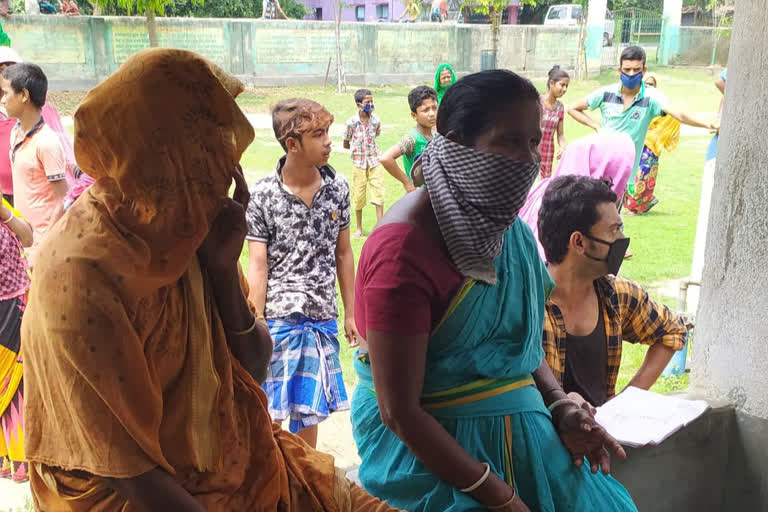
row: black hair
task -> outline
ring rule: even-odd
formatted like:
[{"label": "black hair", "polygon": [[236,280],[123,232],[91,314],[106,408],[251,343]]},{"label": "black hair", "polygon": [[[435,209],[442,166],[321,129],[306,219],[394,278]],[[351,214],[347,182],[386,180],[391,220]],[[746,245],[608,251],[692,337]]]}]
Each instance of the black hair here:
[{"label": "black hair", "polygon": [[356,104],[361,104],[366,96],[372,96],[372,92],[368,89],[360,89],[355,92],[354,97]]},{"label": "black hair", "polygon": [[439,107],[437,130],[443,137],[450,133],[456,135],[463,145],[473,146],[477,137],[487,132],[498,120],[499,116],[504,114],[504,106],[524,101],[539,101],[539,93],[531,81],[510,71],[497,69],[484,71],[468,75],[459,80],[447,90]]},{"label": "black hair", "polygon": [[551,88],[549,87],[552,82],[558,83],[557,82],[563,79],[570,78],[569,74],[558,65],[556,65],[548,72],[547,89]]},{"label": "black hair", "polygon": [[596,179],[583,176],[569,175],[557,178],[551,182],[543,196],[538,219],[538,236],[548,262],[554,264],[562,263],[567,253],[571,234],[578,231],[583,234],[589,234],[590,230],[598,221],[597,205],[601,203],[617,204],[617,194],[611,189],[612,181],[605,179]]},{"label": "black hair", "polygon": [[434,88],[423,85],[422,86],[418,86],[411,90],[408,95],[408,101],[411,112],[415,113],[425,100],[432,99],[437,101],[437,94]]},{"label": "black hair", "polygon": [[17,63],[5,69],[2,74],[3,78],[9,81],[15,93],[19,93],[26,89],[28,91],[31,103],[40,108],[44,106],[48,90],[48,80],[42,69],[37,65],[30,63]]},{"label": "black hair", "polygon": [[624,61],[637,61],[641,60],[644,67],[646,64],[646,53],[644,49],[638,46],[629,46],[623,50],[620,57],[620,67]]}]

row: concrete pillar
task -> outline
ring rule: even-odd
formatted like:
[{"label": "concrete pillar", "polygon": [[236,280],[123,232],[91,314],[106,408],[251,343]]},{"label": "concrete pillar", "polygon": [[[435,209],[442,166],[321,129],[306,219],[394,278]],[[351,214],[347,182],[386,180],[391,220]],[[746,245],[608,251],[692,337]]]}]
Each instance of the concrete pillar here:
[{"label": "concrete pillar", "polygon": [[601,65],[603,46],[603,36],[605,32],[605,23],[607,7],[607,0],[589,0],[587,16],[587,36],[585,46],[587,59],[588,69],[593,70],[599,70]]},{"label": "concrete pillar", "polygon": [[[759,106],[768,78],[768,67],[755,64],[768,44],[768,11],[764,0],[737,0],[730,52],[727,91],[723,113],[708,228],[702,284],[694,343],[692,384],[695,390],[713,398],[726,398],[735,404],[742,414],[768,421],[768,273],[765,266],[768,261],[768,185],[764,163],[768,160],[768,146],[764,143],[768,125],[768,109]],[[765,428],[763,441],[768,441],[768,428]]]},{"label": "concrete pillar", "polygon": [[[107,26],[104,18],[92,16],[87,18],[88,20],[86,27],[88,31],[86,40],[90,39],[91,43],[91,50],[93,53],[94,79],[98,81],[103,80],[111,74],[109,52],[107,45]],[[85,51],[89,52],[87,46]]]},{"label": "concrete pillar", "polygon": [[662,32],[660,43],[661,47],[659,53],[660,60],[659,64],[664,65],[668,65],[671,59],[679,53],[680,43],[680,30],[683,0],[664,0]]}]

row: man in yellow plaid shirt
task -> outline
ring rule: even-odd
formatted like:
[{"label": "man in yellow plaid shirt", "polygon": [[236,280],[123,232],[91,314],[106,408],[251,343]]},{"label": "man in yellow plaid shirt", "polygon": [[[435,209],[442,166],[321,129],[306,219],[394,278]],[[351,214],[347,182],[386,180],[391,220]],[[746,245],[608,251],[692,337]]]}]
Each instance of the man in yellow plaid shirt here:
[{"label": "man in yellow plaid shirt", "polygon": [[547,303],[543,334],[545,357],[555,376],[571,398],[582,404],[586,402],[597,408],[616,394],[615,387],[621,361],[622,342],[641,343],[649,346],[644,362],[628,385],[649,389],[658,378],[675,352],[684,347],[687,330],[683,316],[652,300],[640,285],[617,275],[630,240],[623,233],[623,223],[617,209],[617,198],[608,181],[577,176],[565,176],[555,180],[549,187],[543,198],[538,221],[539,238],[545,252],[551,277],[555,282],[555,288]]}]

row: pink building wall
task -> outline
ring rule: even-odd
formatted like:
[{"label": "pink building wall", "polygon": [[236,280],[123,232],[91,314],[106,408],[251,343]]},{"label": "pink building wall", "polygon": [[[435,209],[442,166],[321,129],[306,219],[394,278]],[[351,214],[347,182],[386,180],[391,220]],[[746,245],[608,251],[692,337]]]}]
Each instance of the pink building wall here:
[{"label": "pink building wall", "polygon": [[[342,9],[342,21],[349,22],[359,21],[370,22],[389,22],[397,20],[404,10],[404,5],[401,0],[349,0],[343,3],[349,6]],[[312,20],[334,21],[333,7],[331,0],[303,0],[309,11],[305,19]],[[316,11],[320,8],[320,12]]]}]

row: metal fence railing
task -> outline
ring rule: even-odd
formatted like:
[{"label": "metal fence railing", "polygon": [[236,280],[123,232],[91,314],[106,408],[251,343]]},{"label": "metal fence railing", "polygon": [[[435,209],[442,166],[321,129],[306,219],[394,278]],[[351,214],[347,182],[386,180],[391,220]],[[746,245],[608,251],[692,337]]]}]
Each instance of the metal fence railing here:
[{"label": "metal fence railing", "polygon": [[[635,45],[643,47],[646,51],[649,63],[655,63],[661,38],[663,26],[662,16],[658,13],[636,8],[628,8],[612,12],[613,22],[613,37],[608,40],[608,45],[603,48],[601,67],[607,68],[618,66],[620,53],[628,46]],[[607,25],[611,25],[609,20]]]},{"label": "metal fence railing", "polygon": [[727,28],[697,27],[685,26],[680,29],[679,46],[679,53],[671,58],[671,63],[678,65],[688,65],[707,66],[716,65],[723,66],[727,64],[730,47],[731,29]]}]

